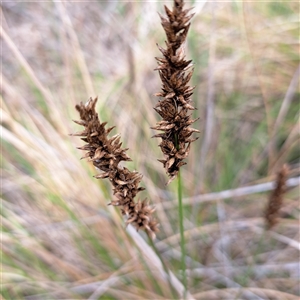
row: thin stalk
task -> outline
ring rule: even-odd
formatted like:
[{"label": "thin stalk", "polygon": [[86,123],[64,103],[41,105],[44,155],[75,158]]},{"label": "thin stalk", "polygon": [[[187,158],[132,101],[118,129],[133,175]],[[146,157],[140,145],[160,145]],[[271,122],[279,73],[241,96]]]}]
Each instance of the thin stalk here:
[{"label": "thin stalk", "polygon": [[[181,174],[180,169],[177,176],[178,180],[178,200],[179,206],[178,204],[179,214],[179,218],[180,236],[181,256],[181,264],[183,275],[183,284],[185,289],[184,292],[184,299],[186,299],[187,287],[186,267],[185,260],[185,256],[186,256],[185,252],[185,248],[184,227],[183,222],[184,220],[183,215],[182,194],[182,187]],[[176,133],[175,138],[175,144],[178,151],[179,149],[178,136]]]},{"label": "thin stalk", "polygon": [[182,188],[181,173],[179,170],[178,175],[178,197],[179,207],[178,205],[179,211],[179,216],[180,236],[181,256],[181,263],[183,275],[183,284],[185,288],[184,295],[184,299],[186,299],[187,285],[186,267],[185,260],[185,255],[186,257],[185,250],[185,242],[184,233],[183,218],[183,214],[182,195]]}]

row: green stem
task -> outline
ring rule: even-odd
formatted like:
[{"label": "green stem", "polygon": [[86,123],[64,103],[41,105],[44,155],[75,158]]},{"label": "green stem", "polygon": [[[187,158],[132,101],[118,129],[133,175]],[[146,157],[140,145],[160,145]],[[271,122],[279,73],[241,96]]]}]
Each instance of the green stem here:
[{"label": "green stem", "polygon": [[180,237],[181,255],[181,263],[183,275],[183,284],[185,289],[184,294],[184,299],[186,299],[187,285],[186,267],[185,258],[186,254],[185,253],[185,242],[184,231],[183,220],[184,222],[183,214],[182,195],[182,190],[181,173],[179,170],[178,175],[178,188],[179,214]]},{"label": "green stem", "polygon": [[[186,299],[187,289],[187,282],[186,271],[185,256],[186,256],[185,252],[185,248],[184,227],[183,222],[184,220],[183,215],[182,194],[182,188],[181,173],[179,169],[178,176],[178,196],[179,206],[178,204],[179,212],[179,216],[180,236],[181,256],[181,263],[183,275],[184,295],[184,299]],[[179,149],[178,134],[176,134],[175,137],[175,144],[178,151]]]}]

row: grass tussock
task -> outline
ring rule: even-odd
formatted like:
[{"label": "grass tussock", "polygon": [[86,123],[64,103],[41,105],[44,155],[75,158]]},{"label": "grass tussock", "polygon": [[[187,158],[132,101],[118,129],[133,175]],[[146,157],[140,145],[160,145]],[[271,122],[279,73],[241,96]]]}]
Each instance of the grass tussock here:
[{"label": "grass tussock", "polygon": [[[1,231],[1,297],[7,299],[180,299],[184,290],[181,246],[177,212],[177,186],[174,181],[166,187],[166,171],[157,160],[161,153],[152,137],[155,133],[150,127],[160,121],[153,110],[157,100],[150,96],[161,88],[155,69],[156,43],[163,45],[165,38],[157,12],[163,12],[163,2],[109,2],[84,3],[59,2],[23,3],[3,2],[1,6],[2,27],[1,138]],[[190,99],[199,110],[190,110],[191,119],[201,118],[193,126],[201,132],[186,158],[187,165],[181,167],[185,256],[188,297],[196,299],[225,299],[231,297],[246,299],[298,299],[299,293],[299,89],[299,2],[234,2],[194,2],[194,15],[186,41],[185,53],[195,64],[190,86],[196,86]],[[137,233],[130,224],[126,229],[121,211],[106,204],[113,200],[113,190],[108,180],[94,180],[95,168],[92,162],[80,161],[81,154],[74,148],[82,146],[78,138],[67,136],[78,129],[70,120],[76,119],[75,105],[99,94],[97,113],[100,119],[115,125],[132,161],[126,161],[126,168],[144,174],[142,183],[147,189],[140,192],[141,197],[150,199],[156,209],[155,216],[160,224],[160,230],[154,243],[155,251],[149,246],[144,231]],[[265,211],[276,180],[275,174],[285,163],[290,167],[286,175],[284,199],[277,225],[265,231]]]}]

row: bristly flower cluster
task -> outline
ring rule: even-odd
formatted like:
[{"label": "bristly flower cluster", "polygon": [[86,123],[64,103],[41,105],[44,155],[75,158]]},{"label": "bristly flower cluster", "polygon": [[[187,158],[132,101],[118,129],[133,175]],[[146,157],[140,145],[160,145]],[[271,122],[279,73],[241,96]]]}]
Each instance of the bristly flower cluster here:
[{"label": "bristly flower cluster", "polygon": [[266,226],[268,230],[269,229],[272,228],[278,221],[279,211],[282,205],[283,201],[283,196],[286,191],[286,181],[288,172],[288,168],[287,165],[283,165],[280,171],[278,172],[276,182],[276,186],[275,188],[272,192],[269,199],[267,207],[265,213]]},{"label": "bristly flower cluster", "polygon": [[160,130],[164,132],[153,136],[162,138],[160,146],[166,160],[161,160],[167,173],[170,177],[169,183],[175,178],[179,171],[180,167],[186,164],[183,160],[188,156],[190,149],[190,144],[198,138],[190,138],[193,132],[200,132],[190,127],[197,119],[192,120],[189,111],[195,109],[191,104],[191,98],[194,87],[190,87],[188,83],[194,71],[189,69],[192,67],[191,60],[186,60],[184,53],[184,45],[190,25],[189,21],[194,14],[189,15],[190,9],[183,10],[183,0],[175,0],[172,12],[165,6],[167,18],[160,16],[167,37],[166,50],[158,46],[164,58],[156,58],[158,65],[157,69],[159,73],[162,83],[162,91],[154,95],[161,98],[158,103],[154,108],[163,120],[159,122],[152,129]]},{"label": "bristly flower cluster", "polygon": [[78,136],[83,136],[82,140],[88,144],[78,148],[87,152],[83,158],[89,158],[95,167],[103,172],[93,177],[100,179],[108,178],[113,186],[113,193],[118,200],[111,201],[110,205],[121,206],[122,214],[127,217],[127,224],[133,224],[137,230],[144,229],[149,234],[151,238],[155,238],[155,233],[158,232],[158,224],[152,215],[155,209],[149,206],[147,200],[134,202],[134,197],[145,188],[139,187],[142,175],[135,171],[131,172],[127,168],[118,166],[121,161],[131,161],[130,157],[126,154],[127,149],[121,148],[120,135],[118,134],[110,138],[107,136],[114,127],[105,129],[106,122],[101,123],[95,109],[97,98],[91,99],[85,104],[76,105],[76,108],[80,115],[80,121],[73,121],[76,123],[85,127],[83,131],[71,135]]}]

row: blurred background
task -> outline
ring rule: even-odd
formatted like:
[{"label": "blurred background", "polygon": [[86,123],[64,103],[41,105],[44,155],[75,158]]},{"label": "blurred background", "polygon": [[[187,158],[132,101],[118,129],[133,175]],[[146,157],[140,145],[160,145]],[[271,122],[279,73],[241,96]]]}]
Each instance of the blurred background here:
[{"label": "blurred background", "polygon": [[[176,181],[166,187],[167,177],[158,159],[163,159],[157,139],[150,139],[155,133],[151,128],[160,119],[153,109],[158,99],[152,95],[160,90],[160,81],[154,57],[161,57],[155,43],[164,46],[165,37],[158,13],[164,14],[163,5],[173,6],[171,1],[88,1],[2,2],[1,7],[1,107],[1,202],[2,248],[1,293],[3,299],[161,299],[180,298],[178,288],[163,275],[164,270],[155,263],[158,254],[178,279],[182,282],[177,205]],[[194,299],[299,299],[299,176],[300,172],[299,123],[299,3],[291,1],[188,1],[185,8],[193,7],[194,15],[186,44],[186,56],[194,62],[194,74],[190,84],[197,87],[192,98],[197,109],[192,115],[201,119],[193,126],[201,131],[182,169],[187,256],[186,260],[189,290]],[[79,138],[68,136],[81,128],[71,121],[78,118],[74,105],[95,96],[99,98],[97,108],[101,120],[116,128],[111,134],[121,133],[121,139],[133,161],[125,166],[143,174],[142,186],[147,189],[140,196],[148,199],[157,207],[156,216],[161,225],[155,244],[158,252],[153,254],[143,231],[138,234],[126,229],[119,210],[106,205],[113,197],[109,181],[92,178],[97,172],[89,162],[80,159],[83,153],[75,148],[84,144]],[[264,211],[277,173],[285,162],[289,167],[289,188],[284,197],[279,223],[269,231],[265,230]]]}]

